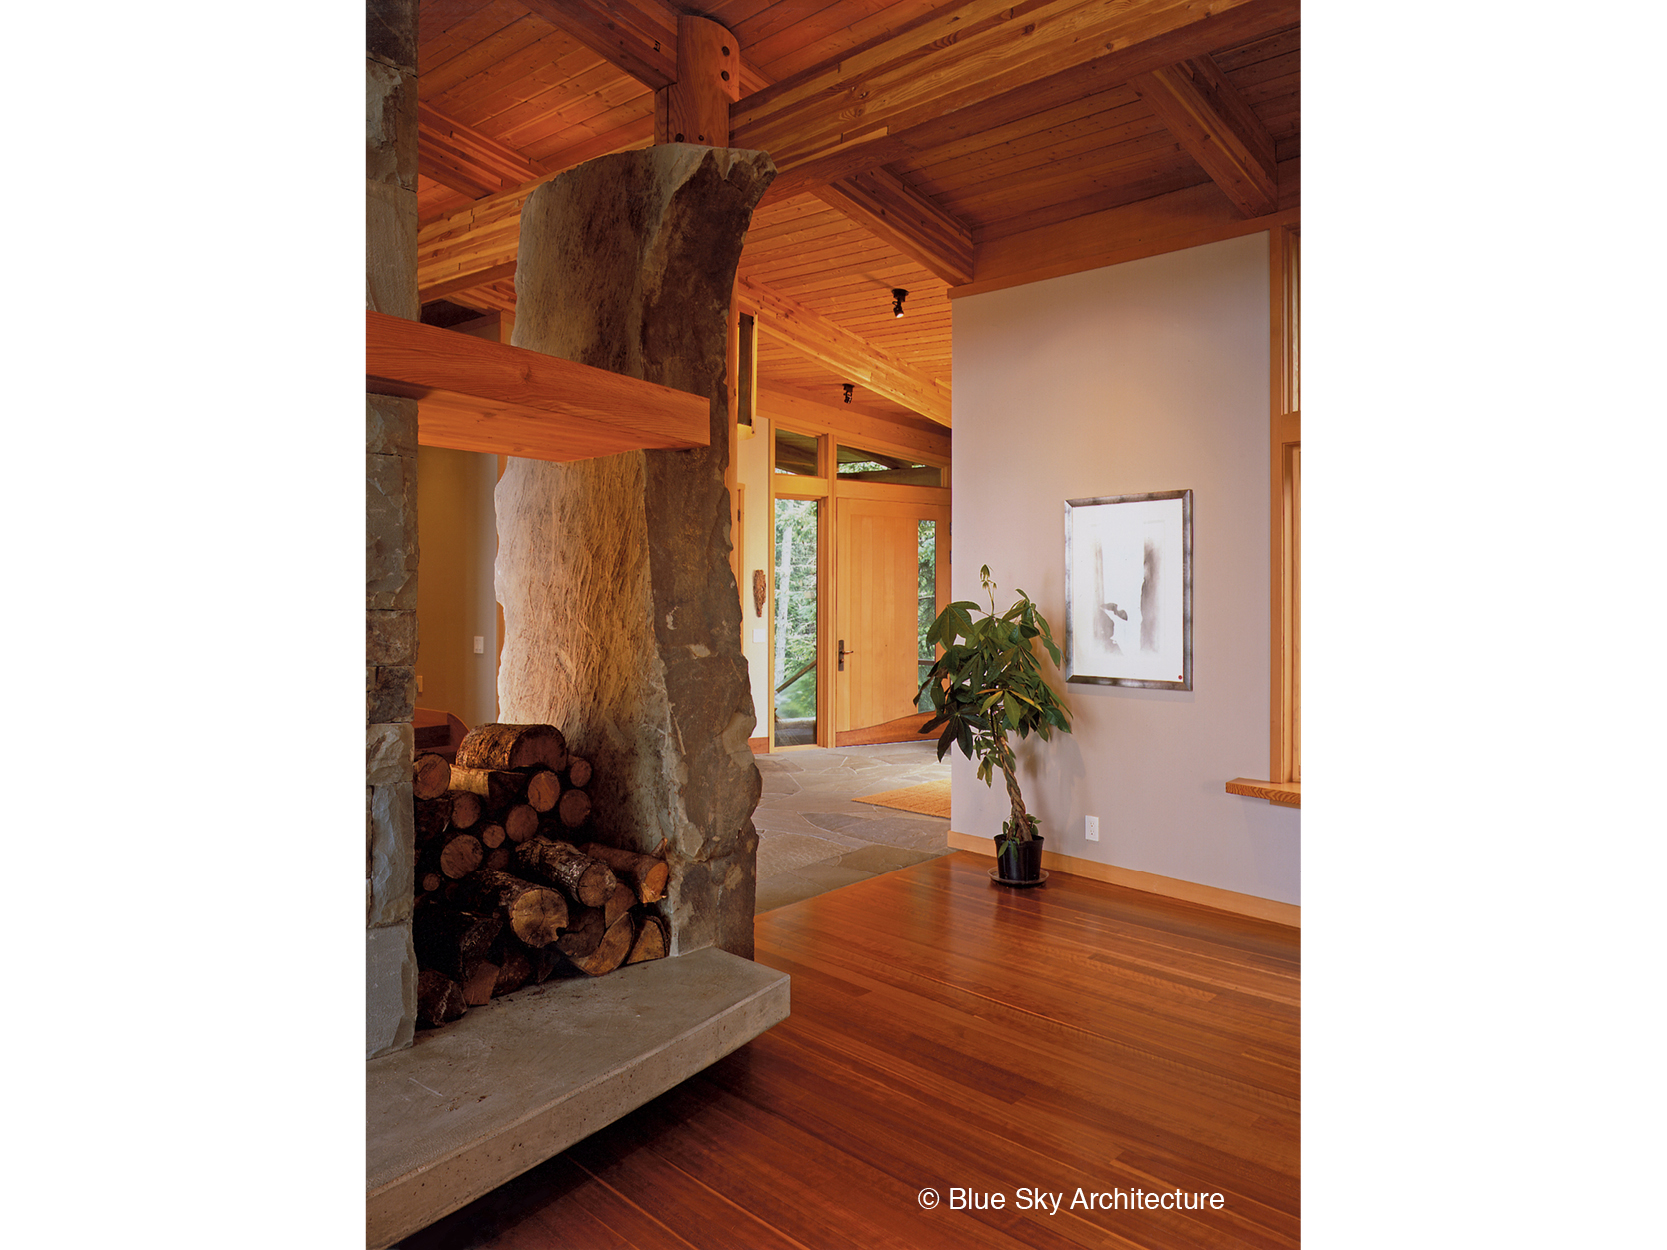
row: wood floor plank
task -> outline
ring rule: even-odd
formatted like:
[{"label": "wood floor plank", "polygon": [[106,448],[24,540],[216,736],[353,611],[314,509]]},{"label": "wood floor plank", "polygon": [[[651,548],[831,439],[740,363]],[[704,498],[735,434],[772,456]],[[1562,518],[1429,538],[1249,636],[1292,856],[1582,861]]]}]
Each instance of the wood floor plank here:
[{"label": "wood floor plank", "polygon": [[[756,922],[757,959],[792,976],[792,1017],[663,1096],[405,1244],[406,1250],[529,1250],[533,1246],[660,1250],[819,1250],[823,1247],[1120,1248],[1124,1250],[1287,1250],[1300,1244],[1300,934],[1280,926],[1058,873],[1037,891],[992,887],[984,859],[958,852],[761,915]],[[1220,1193],[1221,1209],[1129,1209],[1133,1194]],[[1002,1208],[949,1209],[953,1190],[1002,1195]],[[1058,1212],[1018,1209],[1021,1187],[1063,1196]],[[924,1210],[918,1191],[937,1188],[941,1205]],[[1120,1208],[1091,1208],[1092,1194],[1113,1195]]]}]

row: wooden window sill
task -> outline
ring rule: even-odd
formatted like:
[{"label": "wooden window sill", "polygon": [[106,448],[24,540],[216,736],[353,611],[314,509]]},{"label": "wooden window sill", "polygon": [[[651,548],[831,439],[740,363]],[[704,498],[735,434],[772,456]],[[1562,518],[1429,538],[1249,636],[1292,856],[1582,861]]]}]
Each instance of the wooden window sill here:
[{"label": "wooden window sill", "polygon": [[1228,793],[1264,799],[1271,803],[1300,808],[1300,783],[1278,783],[1241,777],[1229,781],[1224,785]]}]

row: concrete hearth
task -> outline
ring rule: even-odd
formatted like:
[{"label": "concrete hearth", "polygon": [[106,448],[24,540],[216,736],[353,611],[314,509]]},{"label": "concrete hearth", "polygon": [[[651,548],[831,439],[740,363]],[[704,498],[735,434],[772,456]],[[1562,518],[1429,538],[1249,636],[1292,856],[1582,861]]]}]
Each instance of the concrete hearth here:
[{"label": "concrete hearth", "polygon": [[387,1247],[538,1164],[679,1083],[788,1017],[789,976],[711,947],[686,955],[631,966],[601,978],[550,982],[493,1001],[443,1029],[419,1033],[413,1046],[367,1064],[367,1246]]}]

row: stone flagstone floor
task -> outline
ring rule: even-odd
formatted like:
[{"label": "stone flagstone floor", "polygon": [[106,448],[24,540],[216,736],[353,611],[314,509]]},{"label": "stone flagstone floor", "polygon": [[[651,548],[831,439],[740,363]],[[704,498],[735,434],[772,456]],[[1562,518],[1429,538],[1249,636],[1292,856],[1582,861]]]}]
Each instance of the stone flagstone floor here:
[{"label": "stone flagstone floor", "polygon": [[949,761],[937,762],[935,742],[911,742],[853,747],[790,750],[755,757],[763,779],[763,794],[753,818],[759,834],[757,912],[763,912],[948,853],[948,820],[853,801],[857,797],[949,777]]}]

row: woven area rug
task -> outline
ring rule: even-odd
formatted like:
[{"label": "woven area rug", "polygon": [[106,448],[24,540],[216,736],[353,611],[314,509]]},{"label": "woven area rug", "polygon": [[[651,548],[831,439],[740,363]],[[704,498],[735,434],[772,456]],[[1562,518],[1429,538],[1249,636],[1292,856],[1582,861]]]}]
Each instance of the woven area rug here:
[{"label": "woven area rug", "polygon": [[919,814],[948,818],[950,814],[950,783],[947,778],[914,786],[857,797],[854,801],[908,811]]}]

